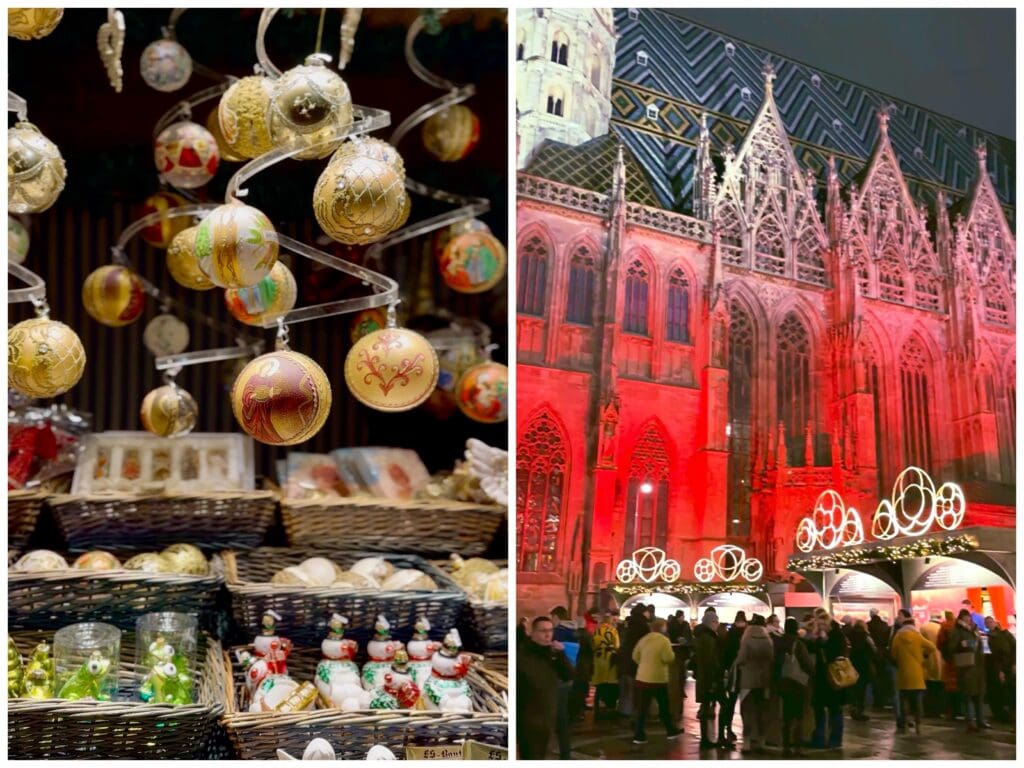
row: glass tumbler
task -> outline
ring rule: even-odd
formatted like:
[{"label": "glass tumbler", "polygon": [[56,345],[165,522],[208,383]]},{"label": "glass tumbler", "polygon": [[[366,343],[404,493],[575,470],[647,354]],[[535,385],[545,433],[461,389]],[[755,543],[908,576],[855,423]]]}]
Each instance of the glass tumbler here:
[{"label": "glass tumbler", "polygon": [[56,632],[53,643],[56,679],[55,688],[58,698],[69,699],[92,699],[100,701],[110,701],[115,699],[117,694],[121,639],[121,630],[109,624],[96,622],[85,622],[66,626]]},{"label": "glass tumbler", "polygon": [[191,704],[194,700],[195,674],[197,667],[198,622],[196,615],[171,612],[157,612],[141,615],[136,622],[136,663],[144,677],[138,689],[139,698],[144,702],[158,704]]}]

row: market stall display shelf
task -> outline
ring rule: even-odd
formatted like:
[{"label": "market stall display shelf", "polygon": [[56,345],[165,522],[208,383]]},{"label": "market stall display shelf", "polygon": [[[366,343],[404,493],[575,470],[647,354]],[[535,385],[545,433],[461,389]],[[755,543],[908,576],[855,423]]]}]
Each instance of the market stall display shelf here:
[{"label": "market stall display shelf", "polygon": [[42,490],[9,490],[8,495],[8,547],[15,549],[24,549],[35,529],[40,512],[46,500],[46,495]]}]

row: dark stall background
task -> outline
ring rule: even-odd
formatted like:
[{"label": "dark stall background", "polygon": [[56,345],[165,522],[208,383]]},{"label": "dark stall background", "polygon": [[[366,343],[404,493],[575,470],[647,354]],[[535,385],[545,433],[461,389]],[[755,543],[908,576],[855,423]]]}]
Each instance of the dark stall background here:
[{"label": "dark stall background", "polygon": [[[170,10],[122,9],[126,23],[123,91],[114,93],[96,50],[96,32],[107,11],[68,9],[53,35],[31,43],[9,38],[8,87],[28,100],[28,119],[59,146],[69,171],[66,188],[52,209],[30,217],[31,246],[25,265],[46,279],[51,315],[78,330],[89,359],[82,382],[58,401],[93,414],[94,430],[141,430],[138,409],[145,394],[163,381],[141,339],[146,323],[161,310],[151,298],[142,318],[126,328],[110,329],[89,318],[81,304],[81,285],[87,273],[110,261],[110,246],[137,215],[142,201],[160,187],[152,158],[152,130],[160,116],[177,102],[217,82],[197,74],[178,93],[160,93],[143,84],[138,62],[143,48],[160,37]],[[466,103],[481,119],[481,142],[461,163],[439,163],[422,148],[417,129],[398,146],[411,177],[454,192],[490,198],[493,210],[483,218],[497,237],[507,244],[507,34],[505,10],[459,10],[448,13],[439,36],[421,34],[415,49],[427,68],[457,83],[476,83],[478,94]],[[402,414],[384,414],[363,407],[350,396],[342,376],[351,314],[291,326],[291,348],[314,358],[332,381],[334,400],[328,423],[314,439],[294,449],[321,453],[342,446],[389,445],[416,449],[432,472],[451,467],[471,435],[506,448],[507,424],[479,425],[458,413],[441,422],[421,408]],[[404,34],[418,11],[369,9],[363,12],[352,59],[342,74],[357,104],[390,110],[392,126],[376,134],[383,139],[412,111],[443,93],[416,79],[403,57]],[[507,305],[505,280],[485,295],[469,296],[447,290],[440,278],[432,250],[422,238],[384,252],[384,271],[400,282],[404,312],[423,306],[423,285],[437,309],[481,320],[492,329],[496,360],[507,363]],[[194,10],[187,11],[177,23],[177,38],[197,62],[210,69],[239,77],[253,73],[258,10]],[[282,162],[249,182],[247,203],[264,210],[281,232],[313,245],[321,232],[312,214],[312,190],[325,161]],[[224,363],[187,367],[177,379],[200,404],[198,432],[238,431],[227,399],[231,378]],[[320,9],[281,11],[271,24],[266,46],[273,61],[282,71],[300,63],[314,49]],[[140,272],[166,292],[223,323],[243,328],[224,309],[222,291],[191,292],[173,283],[164,265],[164,252],[136,238],[130,243],[129,256]],[[300,287],[298,307],[363,291],[338,272],[326,281],[326,293],[311,295],[314,262],[293,255],[290,262]],[[191,331],[190,350],[230,345],[232,341],[185,317]],[[222,163],[214,180],[198,194],[202,200],[222,201],[225,185],[240,163]],[[337,57],[341,10],[327,10],[321,50]],[[273,462],[287,451],[256,444],[257,473],[273,477]],[[411,223],[446,209],[414,195]],[[321,246],[326,250],[360,262],[362,249]],[[8,313],[12,324],[31,315],[29,305],[16,305]],[[197,107],[192,119],[203,124],[216,99]],[[265,334],[267,350],[273,347],[273,333],[254,328],[252,334]]]}]

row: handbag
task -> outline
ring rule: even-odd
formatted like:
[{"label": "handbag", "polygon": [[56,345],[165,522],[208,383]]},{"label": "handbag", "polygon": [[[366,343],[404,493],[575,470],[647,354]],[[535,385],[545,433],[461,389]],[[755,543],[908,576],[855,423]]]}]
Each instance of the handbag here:
[{"label": "handbag", "polygon": [[796,657],[795,645],[793,650],[786,654],[783,660],[781,676],[783,680],[791,682],[802,687],[808,686],[809,678],[808,673],[804,671]]},{"label": "handbag", "polygon": [[827,679],[830,686],[835,689],[844,689],[856,684],[859,678],[859,674],[848,658],[840,656],[827,665]]},{"label": "handbag", "polygon": [[958,668],[964,668],[974,666],[975,662],[975,655],[973,650],[954,653],[953,658],[954,666]]}]

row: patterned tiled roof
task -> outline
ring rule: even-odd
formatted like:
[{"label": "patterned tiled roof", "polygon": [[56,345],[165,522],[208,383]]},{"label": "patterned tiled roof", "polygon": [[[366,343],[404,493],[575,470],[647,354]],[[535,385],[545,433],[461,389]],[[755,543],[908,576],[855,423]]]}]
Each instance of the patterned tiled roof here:
[{"label": "patterned tiled roof", "polygon": [[[975,145],[985,143],[988,150],[988,168],[1000,200],[1013,224],[1015,142],[877,92],[656,9],[642,9],[637,19],[631,19],[625,9],[614,12],[618,37],[612,94],[612,127],[643,167],[660,206],[676,210],[690,210],[700,112],[707,111],[716,152],[731,144],[738,148],[763,99],[763,63],[770,58],[777,74],[773,90],[780,113],[800,166],[811,169],[823,185],[828,155],[834,153],[841,181],[847,185],[862,171],[877,138],[877,110],[890,105],[889,135],[914,198],[930,204],[941,187],[952,201],[967,195],[976,173]],[[650,103],[660,108],[656,120],[646,116]],[[647,65],[637,63],[637,52],[647,53]]]}]

